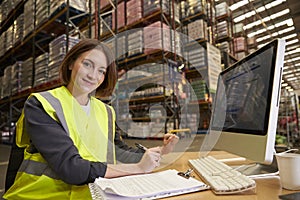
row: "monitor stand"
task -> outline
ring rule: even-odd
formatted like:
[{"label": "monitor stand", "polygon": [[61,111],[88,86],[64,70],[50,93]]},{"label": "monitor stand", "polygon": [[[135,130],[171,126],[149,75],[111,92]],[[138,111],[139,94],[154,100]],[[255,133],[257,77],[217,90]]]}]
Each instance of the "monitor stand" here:
[{"label": "monitor stand", "polygon": [[269,165],[261,164],[257,163],[249,164],[238,166],[233,166],[231,167],[236,168],[236,170],[248,176],[258,177],[262,176],[267,176],[278,175],[278,168],[276,159],[275,155],[274,155],[272,163]]}]

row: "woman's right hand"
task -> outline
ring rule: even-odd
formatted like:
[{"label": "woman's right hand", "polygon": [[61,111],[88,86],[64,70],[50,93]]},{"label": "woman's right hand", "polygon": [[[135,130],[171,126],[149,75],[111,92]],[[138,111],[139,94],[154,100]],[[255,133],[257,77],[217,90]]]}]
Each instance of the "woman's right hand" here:
[{"label": "woman's right hand", "polygon": [[153,148],[147,149],[144,154],[142,158],[138,164],[139,168],[141,169],[142,173],[149,173],[153,171],[154,169],[160,165],[161,155],[161,147],[155,147]]}]

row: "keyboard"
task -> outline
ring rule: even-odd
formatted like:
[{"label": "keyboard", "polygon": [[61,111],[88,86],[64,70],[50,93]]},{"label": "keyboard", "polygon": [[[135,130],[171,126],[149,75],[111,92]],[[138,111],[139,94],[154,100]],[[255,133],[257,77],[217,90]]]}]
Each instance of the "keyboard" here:
[{"label": "keyboard", "polygon": [[232,194],[241,192],[253,189],[256,187],[256,182],[250,178],[238,171],[224,163],[218,160],[211,156],[202,157],[197,159],[190,159],[189,164],[198,175],[203,179],[205,183],[211,187],[212,191],[216,194]]}]

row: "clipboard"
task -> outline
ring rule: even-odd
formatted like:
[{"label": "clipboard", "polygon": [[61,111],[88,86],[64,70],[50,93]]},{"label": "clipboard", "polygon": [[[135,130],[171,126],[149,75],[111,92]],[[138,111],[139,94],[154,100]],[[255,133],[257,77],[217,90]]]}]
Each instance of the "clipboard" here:
[{"label": "clipboard", "polygon": [[206,190],[210,188],[209,186],[202,182],[192,177],[188,178],[181,176],[177,170],[171,169],[173,170],[168,170],[146,174],[128,176],[108,179],[104,178],[97,178],[94,183],[89,184],[89,185],[93,200],[103,200],[118,199],[122,200],[145,199],[154,199],[184,194],[194,192]]}]

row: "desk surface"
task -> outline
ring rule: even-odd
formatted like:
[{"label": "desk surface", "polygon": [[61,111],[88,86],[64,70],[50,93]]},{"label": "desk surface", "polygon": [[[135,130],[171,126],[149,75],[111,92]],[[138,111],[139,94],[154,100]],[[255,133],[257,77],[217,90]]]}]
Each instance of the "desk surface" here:
[{"label": "desk surface", "polygon": [[[256,179],[256,191],[247,191],[246,193],[230,195],[216,195],[210,190],[202,191],[183,195],[166,198],[164,199],[181,200],[183,199],[188,200],[212,200],[216,199],[229,200],[274,200],[279,199],[278,195],[293,193],[298,191],[292,191],[286,190],[281,188],[279,176],[273,177]],[[158,171],[162,170],[171,169],[176,169],[179,171],[185,171],[189,168],[188,164],[188,160],[197,158],[199,154],[198,152],[189,152],[179,153],[173,152],[163,157],[161,163],[161,167],[158,168]],[[225,152],[219,151],[213,151],[208,154],[211,155],[217,158],[217,159],[230,158],[234,157],[234,155]],[[197,174],[193,172],[193,174],[197,179],[201,180]],[[241,162],[237,163],[227,163],[228,165],[233,164],[242,164]]]}]

